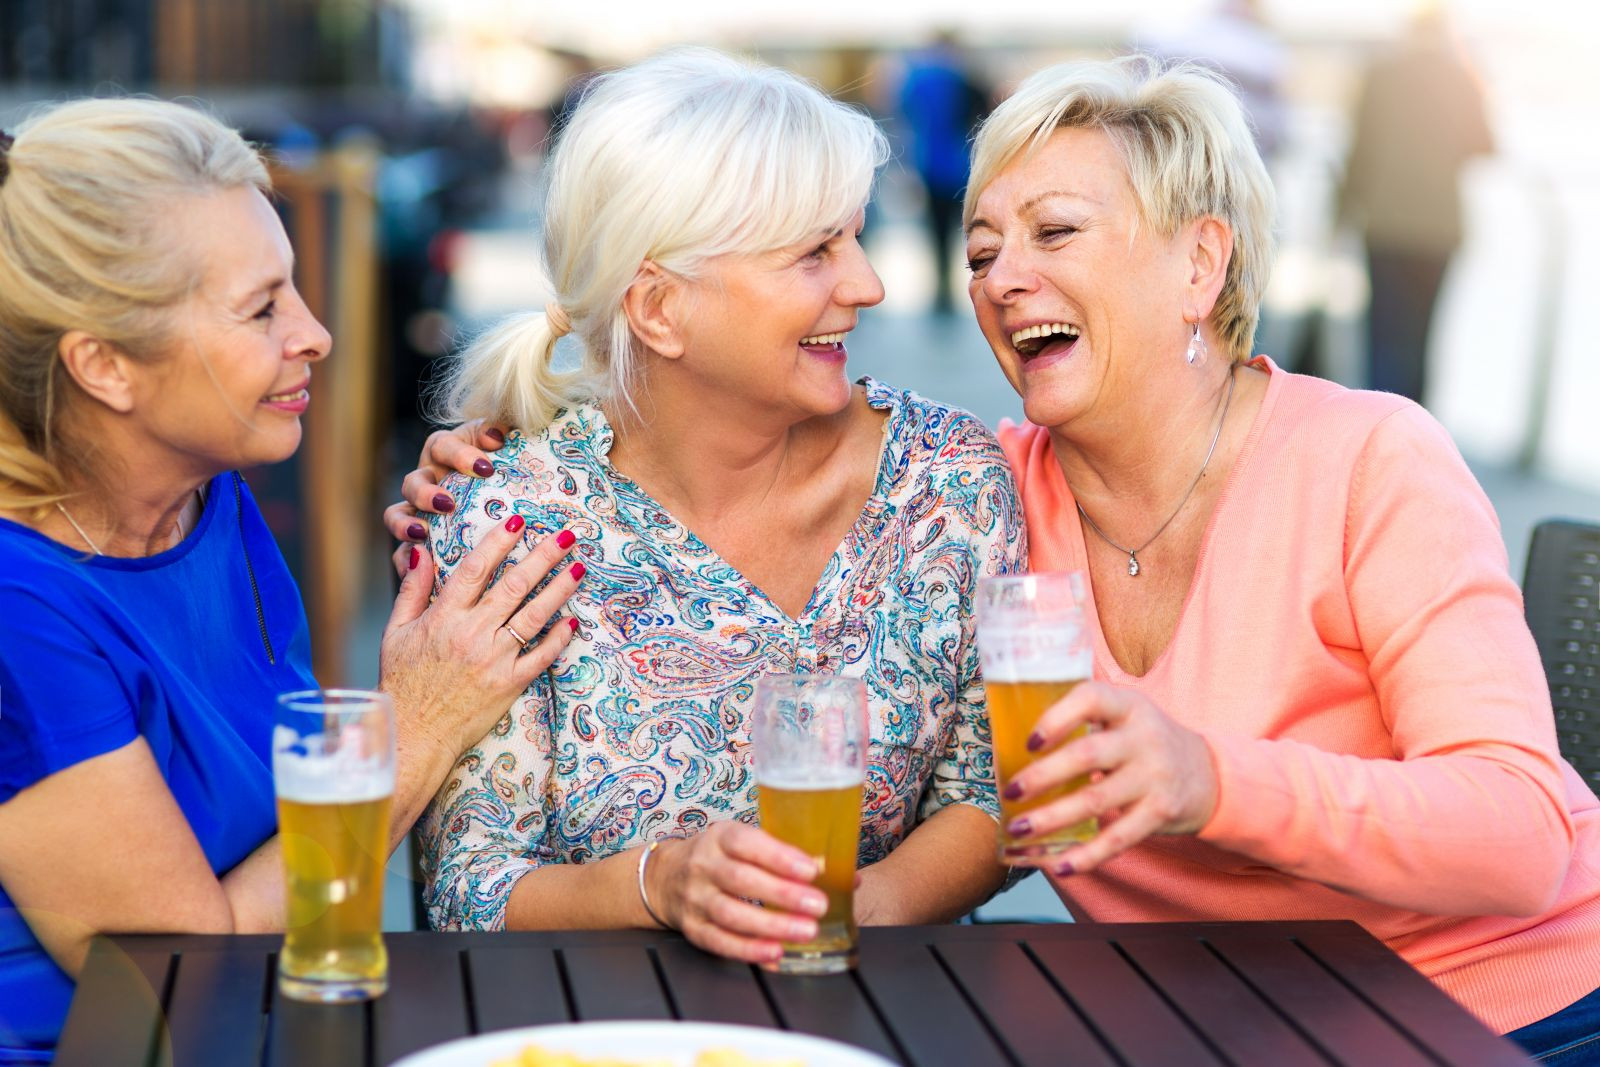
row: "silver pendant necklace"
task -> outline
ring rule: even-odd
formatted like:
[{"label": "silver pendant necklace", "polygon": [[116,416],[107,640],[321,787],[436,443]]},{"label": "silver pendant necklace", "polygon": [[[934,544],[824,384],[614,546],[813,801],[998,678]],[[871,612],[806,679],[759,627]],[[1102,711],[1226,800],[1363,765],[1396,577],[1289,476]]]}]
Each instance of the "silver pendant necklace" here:
[{"label": "silver pendant necklace", "polygon": [[1142,544],[1132,549],[1122,546],[1110,538],[1088,514],[1074,494],[1076,504],[1081,516],[1094,532],[1111,547],[1128,555],[1128,576],[1137,577],[1141,571],[1141,566],[1137,558],[1137,552],[1145,550],[1158,539],[1180,512],[1205,474],[1220,438],[1233,393],[1236,376],[1236,366],[1229,370],[1228,388],[1218,423],[1201,468],[1174,510],[1163,524]]},{"label": "silver pendant necklace", "polygon": [[[66,509],[62,503],[57,501],[55,507],[89,548],[95,556],[103,556],[104,554],[86,532]],[[178,543],[182,542],[187,536],[182,520],[182,511],[180,511],[174,520],[178,531]],[[197,497],[200,492],[196,490]]]}]

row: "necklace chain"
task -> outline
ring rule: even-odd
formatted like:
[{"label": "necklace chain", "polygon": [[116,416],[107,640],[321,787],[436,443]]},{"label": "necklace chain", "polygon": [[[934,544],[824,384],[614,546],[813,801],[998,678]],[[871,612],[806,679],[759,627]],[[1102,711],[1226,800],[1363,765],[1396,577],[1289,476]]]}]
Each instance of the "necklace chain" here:
[{"label": "necklace chain", "polygon": [[[104,554],[81,526],[67,510],[61,502],[57,501],[55,505],[57,509],[89,548],[95,556],[103,556]],[[177,541],[181,543],[187,536],[182,520],[181,509],[175,519],[179,536]]]},{"label": "necklace chain", "polygon": [[1111,547],[1128,555],[1128,573],[1130,577],[1137,577],[1141,571],[1141,565],[1137,559],[1137,552],[1146,550],[1170,525],[1180,512],[1204,476],[1218,444],[1230,405],[1236,379],[1235,368],[1230,368],[1228,388],[1214,435],[1200,469],[1174,510],[1155,532],[1142,544],[1135,548],[1127,548],[1112,540],[1089,515],[1075,496],[1075,502],[1082,517],[1096,534]]}]

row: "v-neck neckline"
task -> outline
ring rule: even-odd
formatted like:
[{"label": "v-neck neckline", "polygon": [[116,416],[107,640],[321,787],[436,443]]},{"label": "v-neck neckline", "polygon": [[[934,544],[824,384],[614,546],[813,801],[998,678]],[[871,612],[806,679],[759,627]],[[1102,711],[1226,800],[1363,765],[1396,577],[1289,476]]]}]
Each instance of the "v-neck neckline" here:
[{"label": "v-neck neckline", "polygon": [[[1168,641],[1143,674],[1135,674],[1125,669],[1110,650],[1100,621],[1097,591],[1088,562],[1086,532],[1081,520],[1072,524],[1077,558],[1082,560],[1092,617],[1091,622],[1095,659],[1103,666],[1106,679],[1116,684],[1131,685],[1148,681],[1166,668],[1183,634],[1195,596],[1205,581],[1214,538],[1237,486],[1253,460],[1256,447],[1281,390],[1283,372],[1265,355],[1248,360],[1243,366],[1256,366],[1268,372],[1267,388],[1238,456],[1229,472],[1203,532],[1193,574],[1177,619]],[[1056,468],[1065,486],[1065,477],[1057,462]]]},{"label": "v-neck neckline", "polygon": [[[683,544],[715,561],[736,577],[741,590],[769,606],[786,625],[806,625],[818,612],[824,587],[829,584],[830,574],[841,575],[843,569],[834,569],[826,562],[798,616],[792,616],[763,589],[706,542],[692,529],[635,480],[616,468],[608,458],[616,434],[603,410],[597,404],[590,409],[595,430],[594,457],[613,486],[624,486],[652,511],[683,532]],[[828,560],[837,559],[851,543],[863,540],[869,526],[878,522],[888,501],[887,483],[897,464],[891,461],[890,453],[898,438],[896,427],[905,414],[905,395],[868,376],[863,376],[854,383],[864,386],[868,405],[874,411],[886,411],[872,488],[851,526],[829,555]]]}]

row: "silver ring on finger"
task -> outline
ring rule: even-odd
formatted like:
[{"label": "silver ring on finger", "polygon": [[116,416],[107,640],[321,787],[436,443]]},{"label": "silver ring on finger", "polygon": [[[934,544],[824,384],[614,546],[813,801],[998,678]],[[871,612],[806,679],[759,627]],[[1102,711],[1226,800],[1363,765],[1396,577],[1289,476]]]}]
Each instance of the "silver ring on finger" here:
[{"label": "silver ring on finger", "polygon": [[502,629],[508,633],[518,644],[523,650],[527,649],[529,642],[508,622],[502,626]]}]

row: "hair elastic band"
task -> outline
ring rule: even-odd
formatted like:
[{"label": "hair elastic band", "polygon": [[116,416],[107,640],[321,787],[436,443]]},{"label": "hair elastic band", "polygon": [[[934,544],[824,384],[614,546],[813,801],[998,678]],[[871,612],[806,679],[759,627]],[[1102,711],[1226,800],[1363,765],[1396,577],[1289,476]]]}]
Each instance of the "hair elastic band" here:
[{"label": "hair elastic band", "polygon": [[572,328],[571,319],[563,307],[557,302],[553,301],[545,305],[545,314],[553,335],[558,338],[571,332]]}]

